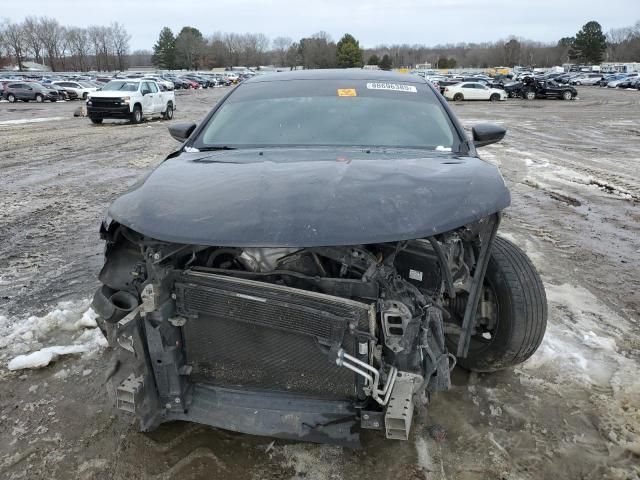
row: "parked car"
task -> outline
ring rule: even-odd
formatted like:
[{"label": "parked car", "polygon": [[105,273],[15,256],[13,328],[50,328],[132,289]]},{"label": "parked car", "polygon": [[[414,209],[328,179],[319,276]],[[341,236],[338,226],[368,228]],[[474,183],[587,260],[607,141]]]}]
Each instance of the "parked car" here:
[{"label": "parked car", "polygon": [[574,87],[566,84],[562,85],[552,80],[536,80],[538,81],[525,82],[523,88],[524,92],[523,97],[529,100],[536,98],[542,99],[549,98],[557,98],[565,100],[570,100],[577,97],[578,93]]},{"label": "parked car", "polygon": [[637,88],[638,84],[640,81],[640,77],[636,76],[634,77],[630,77],[620,82],[617,86],[617,88],[625,89],[630,88],[634,89]]},{"label": "parked car", "polygon": [[167,79],[161,78],[163,77],[149,75],[142,78],[144,80],[151,80],[164,87],[166,91],[174,90],[175,88],[175,84],[171,81]]},{"label": "parked car", "polygon": [[193,123],[174,124],[168,130],[182,145],[145,178],[113,202],[99,231],[106,242],[105,261],[92,305],[117,360],[109,375],[118,409],[135,415],[144,431],[175,420],[196,422],[245,433],[356,446],[360,429],[381,430],[388,439],[408,440],[415,408],[425,408],[427,398],[450,387],[453,364],[482,373],[512,367],[529,358],[542,343],[548,310],[542,280],[522,249],[496,234],[502,211],[510,205],[510,195],[498,167],[479,158],[476,149],[504,138],[505,128],[488,124],[475,125],[469,138],[444,99],[424,78],[404,74],[363,70],[308,70],[266,75],[246,80],[215,106],[199,126]]},{"label": "parked car", "polygon": [[97,91],[98,87],[91,84],[85,82],[64,80],[65,81],[56,81],[52,82],[52,85],[57,85],[63,88],[68,92],[72,92],[75,94],[75,98],[81,98],[85,100],[90,93]]},{"label": "parked car", "polygon": [[201,87],[200,83],[187,77],[183,76],[180,77],[180,81],[181,80],[187,84],[189,89],[197,89],[201,88]]},{"label": "parked car", "polygon": [[60,100],[74,100],[78,98],[77,92],[69,91],[54,82],[48,85],[44,85],[48,88],[55,89],[58,93]]},{"label": "parked car", "polygon": [[597,85],[601,87],[607,87],[607,86],[611,81],[620,80],[625,78],[625,74],[608,74],[610,75],[605,75]]},{"label": "parked car", "polygon": [[212,74],[211,76],[214,81],[215,81],[217,87],[218,86],[231,86],[233,82],[226,76],[221,74]]},{"label": "parked car", "polygon": [[192,74],[187,74],[182,77],[197,83],[199,86],[199,88],[207,88],[209,87],[211,82],[209,80],[199,76]]},{"label": "parked car", "polygon": [[101,90],[90,94],[87,100],[87,114],[93,124],[101,124],[105,118],[130,119],[132,123],[139,123],[146,117],[159,116],[168,120],[172,119],[176,105],[175,96],[173,91],[162,92],[155,81],[136,79],[123,79],[112,81],[104,85]]},{"label": "parked car", "polygon": [[478,82],[462,82],[455,85],[445,87],[444,92],[445,98],[456,101],[469,100],[486,100],[495,101],[504,100],[508,97],[504,90],[495,88],[491,88]]},{"label": "parked car", "polygon": [[568,81],[570,85],[595,85],[599,83],[602,79],[602,75],[598,73],[587,73],[572,78]]},{"label": "parked car", "polygon": [[48,88],[38,83],[26,81],[21,81],[19,82],[6,82],[3,94],[6,99],[10,102],[14,102],[21,100],[26,102],[30,101],[43,102],[46,100],[53,102],[59,101],[60,97],[57,90],[52,88]]},{"label": "parked car", "polygon": [[608,82],[607,85],[608,88],[616,88],[623,82],[624,82],[629,79],[632,78],[638,77],[638,73],[626,73],[628,74],[623,74],[623,75]]},{"label": "parked car", "polygon": [[174,86],[174,90],[186,89],[190,88],[190,87],[189,83],[182,79],[174,75],[166,74],[161,75],[162,80],[163,79],[172,82]]}]

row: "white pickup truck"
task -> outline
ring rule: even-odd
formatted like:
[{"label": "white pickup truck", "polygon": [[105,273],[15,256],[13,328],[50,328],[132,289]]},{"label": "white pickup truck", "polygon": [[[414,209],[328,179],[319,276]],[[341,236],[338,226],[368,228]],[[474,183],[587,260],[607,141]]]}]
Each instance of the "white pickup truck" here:
[{"label": "white pickup truck", "polygon": [[91,93],[87,98],[87,114],[93,124],[101,124],[104,118],[130,119],[132,123],[139,123],[146,117],[160,116],[165,119],[169,120],[173,118],[173,114],[176,107],[175,96],[173,91],[162,92],[155,81],[140,79],[115,79],[105,84],[99,91]]}]

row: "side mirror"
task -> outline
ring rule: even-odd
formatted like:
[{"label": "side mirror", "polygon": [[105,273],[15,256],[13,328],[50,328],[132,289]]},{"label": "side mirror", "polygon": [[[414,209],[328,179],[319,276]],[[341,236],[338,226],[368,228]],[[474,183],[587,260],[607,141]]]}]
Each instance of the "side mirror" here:
[{"label": "side mirror", "polygon": [[506,129],[503,127],[498,125],[486,123],[487,124],[478,124],[472,128],[472,133],[474,144],[476,148],[492,144],[498,142],[503,139],[506,133]]},{"label": "side mirror", "polygon": [[172,137],[179,142],[183,142],[187,140],[196,127],[196,123],[176,123],[178,124],[173,124],[168,127],[169,132]]}]

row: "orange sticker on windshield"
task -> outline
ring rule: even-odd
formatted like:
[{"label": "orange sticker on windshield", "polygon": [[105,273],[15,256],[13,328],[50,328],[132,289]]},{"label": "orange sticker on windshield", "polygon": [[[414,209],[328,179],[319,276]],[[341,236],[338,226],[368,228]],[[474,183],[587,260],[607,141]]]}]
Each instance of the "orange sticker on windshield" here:
[{"label": "orange sticker on windshield", "polygon": [[356,89],[337,89],[337,92],[338,96],[345,97],[356,97],[357,95]]}]

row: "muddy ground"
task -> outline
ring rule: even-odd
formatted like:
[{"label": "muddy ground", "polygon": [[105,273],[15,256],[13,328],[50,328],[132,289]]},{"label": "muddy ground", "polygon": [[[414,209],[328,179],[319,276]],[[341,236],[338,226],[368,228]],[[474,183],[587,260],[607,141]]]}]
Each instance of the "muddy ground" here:
[{"label": "muddy ground", "polygon": [[[0,104],[0,478],[6,479],[279,478],[322,479],[358,478],[447,479],[640,479],[640,287],[640,92],[582,87],[578,101],[549,100],[454,104],[454,108],[466,126],[485,121],[503,123],[510,131],[502,143],[482,149],[483,158],[499,164],[514,197],[500,232],[524,247],[542,274],[549,299],[549,329],[540,350],[516,370],[481,376],[456,369],[453,390],[435,396],[427,412],[419,411],[410,442],[385,441],[375,434],[366,434],[361,451],[248,436],[184,423],[169,424],[150,434],[137,433],[132,420],[113,409],[103,387],[110,351],[100,346],[84,318],[102,260],[102,246],[97,235],[99,222],[111,200],[138,180],[178,144],[166,133],[167,122],[151,121],[135,126],[116,121],[93,127],[87,119],[71,116],[79,102],[48,104]],[[64,342],[84,342],[92,350],[82,355],[64,357],[44,369],[9,372],[7,362],[17,354]],[[199,121],[226,89],[179,93],[175,121]],[[428,426],[439,423],[448,431],[445,441],[437,442],[428,436]]]}]

